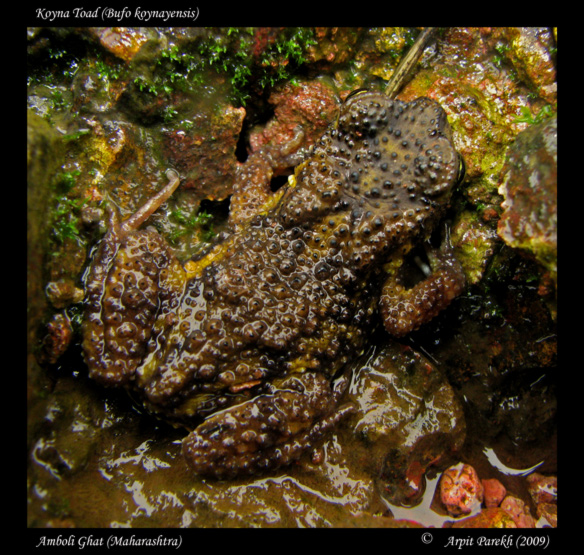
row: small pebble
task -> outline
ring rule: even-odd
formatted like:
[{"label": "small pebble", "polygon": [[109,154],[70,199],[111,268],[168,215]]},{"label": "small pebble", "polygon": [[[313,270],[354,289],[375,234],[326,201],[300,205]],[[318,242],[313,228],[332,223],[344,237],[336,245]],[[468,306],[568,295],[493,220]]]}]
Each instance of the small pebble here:
[{"label": "small pebble", "polygon": [[440,498],[448,513],[454,516],[468,515],[481,505],[483,498],[483,486],[475,470],[472,466],[460,462],[459,464],[448,468],[443,474],[440,480]]},{"label": "small pebble", "polygon": [[507,491],[503,484],[498,479],[483,479],[482,482],[484,493],[484,506],[488,508],[498,507],[506,496]]},{"label": "small pebble", "polygon": [[530,514],[528,508],[522,500],[513,496],[507,495],[501,504],[501,508],[507,512],[513,519],[518,528],[535,528],[535,519]]},{"label": "small pebble", "polygon": [[533,502],[537,505],[541,503],[557,503],[557,477],[553,476],[545,476],[536,472],[531,474],[527,477],[528,489]]}]

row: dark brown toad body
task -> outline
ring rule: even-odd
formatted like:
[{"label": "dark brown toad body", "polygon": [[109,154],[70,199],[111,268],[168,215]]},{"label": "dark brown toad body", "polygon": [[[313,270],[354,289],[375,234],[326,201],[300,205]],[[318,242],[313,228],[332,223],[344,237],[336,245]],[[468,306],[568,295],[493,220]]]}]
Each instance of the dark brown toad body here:
[{"label": "dark brown toad body", "polygon": [[[348,405],[339,405],[343,368],[360,353],[381,312],[387,331],[401,337],[432,317],[460,292],[465,279],[448,249],[429,251],[434,273],[408,291],[392,275],[412,246],[427,238],[440,217],[458,179],[460,159],[453,147],[445,114],[435,102],[425,98],[406,104],[375,93],[362,93],[350,98],[343,106],[337,122],[324,134],[309,158],[296,169],[295,176],[276,205],[235,232],[203,259],[181,267],[164,241],[153,231],[137,231],[143,216],[121,224],[114,220],[95,257],[88,279],[88,296],[83,345],[91,376],[105,384],[126,386],[137,392],[150,410],[193,429],[182,444],[187,460],[198,473],[227,476],[277,467],[294,460],[328,429],[352,410]],[[177,184],[174,180],[161,192],[158,204],[171,194]]]}]

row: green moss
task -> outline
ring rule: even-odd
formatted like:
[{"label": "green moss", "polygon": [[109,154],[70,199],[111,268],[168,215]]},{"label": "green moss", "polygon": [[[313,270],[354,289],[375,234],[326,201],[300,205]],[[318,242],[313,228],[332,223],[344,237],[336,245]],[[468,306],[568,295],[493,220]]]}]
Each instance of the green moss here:
[{"label": "green moss", "polygon": [[76,183],[76,179],[80,174],[79,170],[68,172],[63,172],[58,175],[57,179],[57,183],[67,191],[69,191],[73,188]]},{"label": "green moss", "polygon": [[59,197],[57,200],[57,205],[53,213],[54,222],[53,223],[53,237],[59,243],[64,243],[66,239],[71,239],[77,242],[83,242],[79,228],[79,213],[81,209],[87,202],[83,199],[70,199],[66,197]]},{"label": "green moss", "polygon": [[55,86],[55,84],[70,84],[72,80],[79,68],[79,60],[77,55],[64,48],[53,47],[48,47],[38,56],[38,60],[29,63],[29,67],[27,73],[27,83],[29,86],[42,84],[48,86]]},{"label": "green moss", "polygon": [[498,43],[494,48],[497,53],[493,55],[492,60],[495,65],[500,69],[506,63],[508,63],[508,54],[511,49],[510,45],[506,43]]},{"label": "green moss", "polygon": [[99,51],[93,63],[93,70],[100,81],[108,88],[112,82],[115,82],[124,77],[127,71],[125,66],[119,60],[105,60]]},{"label": "green moss", "polygon": [[306,53],[309,46],[316,43],[312,29],[306,28],[286,28],[261,50],[257,45],[256,30],[252,28],[229,28],[218,32],[210,31],[205,38],[180,45],[173,45],[159,52],[151,77],[143,73],[133,79],[139,90],[154,95],[170,95],[177,91],[189,91],[206,84],[206,74],[210,71],[227,76],[230,89],[230,100],[236,105],[245,106],[256,86],[262,91],[269,89],[282,80],[291,79],[295,73],[306,61]]},{"label": "green moss", "polygon": [[140,75],[134,79],[133,83],[136,85],[140,92],[146,92],[156,96],[158,95],[158,89],[155,83],[149,80],[144,76]]},{"label": "green moss", "polygon": [[77,183],[77,179],[80,175],[80,171],[74,171],[70,172],[63,172],[57,176],[55,189],[56,193],[56,203],[50,217],[51,225],[51,232],[50,239],[59,244],[63,244],[68,238],[78,243],[85,243],[80,231],[80,211],[88,202],[84,199],[72,197],[71,192]]},{"label": "green moss", "polygon": [[64,141],[68,142],[69,141],[75,141],[87,135],[91,135],[91,131],[88,129],[83,129],[76,132],[67,134],[62,137]]},{"label": "green moss", "polygon": [[312,29],[308,28],[292,28],[286,30],[274,43],[263,52],[260,58],[260,65],[276,67],[279,74],[286,73],[288,65],[301,66],[306,60],[305,55],[308,47],[316,44]]},{"label": "green moss", "polygon": [[516,117],[514,120],[517,123],[524,122],[532,125],[541,123],[554,115],[552,108],[548,103],[536,114],[534,116],[528,106],[520,106],[521,115]]},{"label": "green moss", "polygon": [[164,108],[163,115],[163,120],[165,123],[169,123],[175,119],[178,115],[178,111],[176,110],[171,106],[167,106]]},{"label": "green moss", "polygon": [[170,216],[172,220],[178,223],[182,227],[174,229],[169,238],[171,242],[175,243],[183,236],[196,233],[200,236],[200,240],[206,242],[210,241],[214,235],[212,220],[213,216],[204,211],[191,215],[188,214],[179,208],[172,212]]}]

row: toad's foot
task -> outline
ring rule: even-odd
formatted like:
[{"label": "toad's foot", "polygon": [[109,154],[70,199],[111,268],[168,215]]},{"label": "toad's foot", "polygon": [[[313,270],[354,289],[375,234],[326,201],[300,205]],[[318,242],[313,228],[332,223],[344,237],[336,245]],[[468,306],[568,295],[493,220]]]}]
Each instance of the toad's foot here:
[{"label": "toad's foot", "polygon": [[264,471],[284,466],[297,459],[338,422],[355,410],[351,404],[335,408],[338,395],[331,390],[329,381],[322,374],[307,372],[301,375],[289,377],[280,384],[281,389],[262,395],[213,415],[183,440],[183,452],[190,466],[199,474],[221,478]]},{"label": "toad's foot", "polygon": [[429,321],[450,304],[451,301],[463,291],[465,284],[465,278],[461,265],[454,256],[447,233],[439,249],[427,247],[426,252],[431,265],[432,271],[427,277],[412,288],[408,290],[394,279],[385,283],[380,300],[380,307],[386,330],[395,337],[402,337],[417,329],[423,324]]}]

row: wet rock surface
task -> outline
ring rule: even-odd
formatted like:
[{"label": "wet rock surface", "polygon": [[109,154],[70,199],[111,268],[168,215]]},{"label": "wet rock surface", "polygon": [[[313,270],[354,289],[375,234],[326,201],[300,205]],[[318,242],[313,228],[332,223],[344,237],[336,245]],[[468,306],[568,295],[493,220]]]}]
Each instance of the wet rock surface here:
[{"label": "wet rock surface", "polygon": [[419,502],[425,490],[425,474],[429,469],[443,466],[464,444],[466,429],[465,419],[462,407],[452,388],[433,364],[419,353],[404,345],[392,344],[378,352],[372,354],[353,376],[348,398],[357,405],[357,411],[351,424],[358,439],[364,466],[373,476],[378,476],[384,498],[389,504],[412,506]]},{"label": "wet rock surface", "polygon": [[498,233],[509,246],[523,249],[534,256],[550,273],[551,277],[555,280],[557,275],[557,118],[553,118],[545,122],[535,125],[519,134],[515,142],[508,152],[506,165],[503,171],[503,182],[498,189],[505,199],[502,205],[504,210],[498,223]]},{"label": "wet rock surface", "polygon": [[[180,455],[180,441],[185,434],[137,408],[129,398],[90,384],[79,350],[82,278],[92,247],[105,231],[105,202],[114,203],[125,218],[164,184],[166,168],[173,165],[183,173],[185,187],[147,222],[166,237],[183,261],[206,251],[211,233],[219,233],[230,217],[227,198],[236,198],[240,181],[252,181],[261,199],[256,206],[273,203],[284,181],[351,91],[363,87],[381,90],[419,29],[234,29],[87,29],[28,29],[29,190],[29,287],[28,427],[28,525],[33,527],[200,526],[266,527],[403,526],[503,527],[557,525],[557,502],[553,482],[556,471],[556,220],[555,125],[556,97],[554,32],[544,28],[453,28],[440,30],[397,98],[406,102],[425,95],[439,102],[449,116],[456,148],[466,160],[466,177],[450,208],[451,240],[467,277],[468,290],[434,321],[396,343],[381,334],[372,338],[387,362],[356,366],[351,395],[361,410],[289,469],[258,477],[223,482],[194,478]],[[492,501],[475,516],[453,518],[432,499],[443,470],[460,462],[474,466],[480,480],[498,479],[507,492],[507,504]],[[381,414],[365,404],[365,399],[384,398]],[[413,268],[425,264],[423,252],[412,252]],[[541,184],[533,196],[527,172]],[[51,155],[36,147],[44,136]],[[526,172],[514,170],[524,160]],[[233,226],[246,216],[239,212]]]}]

